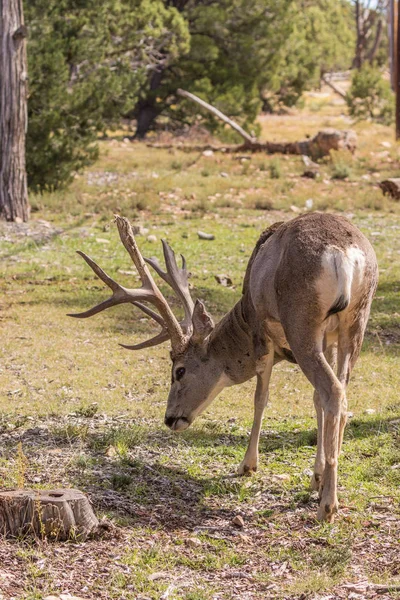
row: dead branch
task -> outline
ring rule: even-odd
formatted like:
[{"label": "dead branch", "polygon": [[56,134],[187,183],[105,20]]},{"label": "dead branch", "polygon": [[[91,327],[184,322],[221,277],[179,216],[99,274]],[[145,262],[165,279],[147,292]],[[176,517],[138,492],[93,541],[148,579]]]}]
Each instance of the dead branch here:
[{"label": "dead branch", "polygon": [[346,93],[329,79],[326,75],[322,75],[322,81],[332,89],[333,91],[344,99],[346,99]]},{"label": "dead branch", "polygon": [[201,99],[197,96],[191,93],[181,89],[177,89],[177,94],[181,96],[189,99],[195,102],[216,116],[221,120],[226,123],[237,132],[240,134],[243,139],[250,144],[257,142],[257,140],[249,135],[246,131],[235,122],[222,113],[222,112],[210,104]]}]

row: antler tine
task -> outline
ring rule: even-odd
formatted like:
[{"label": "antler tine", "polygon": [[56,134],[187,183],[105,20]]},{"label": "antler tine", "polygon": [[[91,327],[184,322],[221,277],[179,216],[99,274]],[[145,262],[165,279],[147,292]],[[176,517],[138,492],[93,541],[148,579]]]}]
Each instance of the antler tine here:
[{"label": "antler tine", "polygon": [[133,300],[132,304],[139,308],[143,312],[149,316],[158,323],[164,328],[166,328],[164,319],[157,313],[145,305],[140,302],[134,301]]},{"label": "antler tine", "polygon": [[[96,314],[109,307],[123,303],[132,303],[162,326],[161,332],[152,339],[133,346],[123,346],[133,349],[138,349],[156,345],[170,339],[174,350],[179,352],[185,344],[185,336],[170,307],[158,288],[141,254],[135,241],[130,223],[127,219],[116,215],[115,217],[121,241],[131,257],[138,271],[142,284],[141,288],[137,289],[124,288],[107,275],[94,261],[81,251],[79,253],[96,274],[113,292],[111,297],[85,312],[68,315],[78,318],[85,318]],[[140,301],[152,302],[159,311],[161,315],[149,308]]]},{"label": "antler tine", "polygon": [[184,308],[185,315],[184,320],[180,323],[185,333],[190,332],[192,325],[192,317],[194,304],[190,294],[188,280],[188,275],[186,267],[186,261],[183,255],[181,255],[182,263],[182,268],[178,267],[174,251],[164,239],[162,240],[164,256],[167,272],[164,272],[156,258],[145,258],[144,260],[151,265],[161,278],[172,287],[177,296],[181,301]]},{"label": "antler tine", "polygon": [[134,345],[130,345],[120,344],[119,345],[126,349],[131,350],[137,350],[155,346],[160,344],[170,339],[170,335],[169,335],[168,331],[164,330],[157,335],[150,339],[140,343]]},{"label": "antler tine", "polygon": [[86,262],[100,279],[113,291],[113,295],[109,298],[90,309],[81,313],[71,313],[67,315],[76,318],[88,318],[110,307],[123,303],[132,302],[135,296],[144,299],[144,295],[138,290],[129,290],[120,285],[105,273],[105,271],[87,255],[81,251],[77,251],[78,254],[83,257]]}]

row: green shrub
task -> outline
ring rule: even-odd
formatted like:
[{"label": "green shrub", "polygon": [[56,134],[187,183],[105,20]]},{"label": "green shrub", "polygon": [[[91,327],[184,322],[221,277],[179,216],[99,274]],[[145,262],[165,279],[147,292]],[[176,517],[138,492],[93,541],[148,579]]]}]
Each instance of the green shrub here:
[{"label": "green shrub", "polygon": [[382,78],[382,74],[378,68],[365,63],[362,68],[354,72],[350,89],[346,96],[346,100],[349,110],[350,115],[358,119],[371,119],[376,120],[385,124],[391,124],[394,119],[394,95],[390,88],[390,83]]},{"label": "green shrub", "polygon": [[332,163],[332,168],[331,175],[332,179],[344,180],[352,176],[352,172],[352,166],[351,168],[352,157],[350,153],[346,151],[339,151],[331,150],[330,155]]},{"label": "green shrub", "polygon": [[272,159],[270,162],[269,167],[269,171],[271,179],[278,179],[281,177],[282,173],[281,165],[279,159]]}]

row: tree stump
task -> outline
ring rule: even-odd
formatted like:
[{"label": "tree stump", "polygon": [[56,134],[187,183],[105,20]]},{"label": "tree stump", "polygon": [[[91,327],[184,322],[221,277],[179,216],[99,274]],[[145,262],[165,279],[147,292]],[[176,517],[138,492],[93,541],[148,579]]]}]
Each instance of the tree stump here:
[{"label": "tree stump", "polygon": [[400,178],[391,178],[381,182],[379,185],[382,190],[384,195],[388,194],[396,200],[400,200]]},{"label": "tree stump", "polygon": [[14,490],[0,493],[0,534],[9,537],[18,537],[31,534],[56,540],[65,540],[70,538],[85,539],[98,527],[99,523],[86,496],[78,490],[72,489],[39,490]]}]

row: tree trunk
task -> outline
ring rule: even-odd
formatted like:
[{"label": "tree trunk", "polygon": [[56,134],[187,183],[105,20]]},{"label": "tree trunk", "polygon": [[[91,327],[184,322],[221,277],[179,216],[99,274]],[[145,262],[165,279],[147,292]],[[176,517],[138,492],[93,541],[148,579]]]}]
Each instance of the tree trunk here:
[{"label": "tree trunk", "polygon": [[158,112],[154,106],[150,104],[139,105],[137,111],[137,124],[136,131],[134,137],[136,139],[143,140],[146,136],[158,115]]},{"label": "tree trunk", "polygon": [[29,210],[25,161],[25,140],[27,124],[27,71],[26,48],[25,40],[27,33],[23,18],[22,0],[0,0],[0,152],[0,216],[8,221],[26,221],[29,216]]},{"label": "tree trunk", "polygon": [[97,529],[99,523],[86,496],[78,490],[70,489],[40,490],[20,490],[0,492],[0,534],[9,537],[18,537],[29,534],[56,540],[65,540],[73,537],[82,540]]},{"label": "tree trunk", "polygon": [[164,72],[162,68],[154,72],[150,81],[150,88],[148,94],[144,99],[139,101],[136,109],[137,127],[134,138],[137,139],[144,139],[154,122],[159,113],[156,103],[156,91],[160,86]]}]

